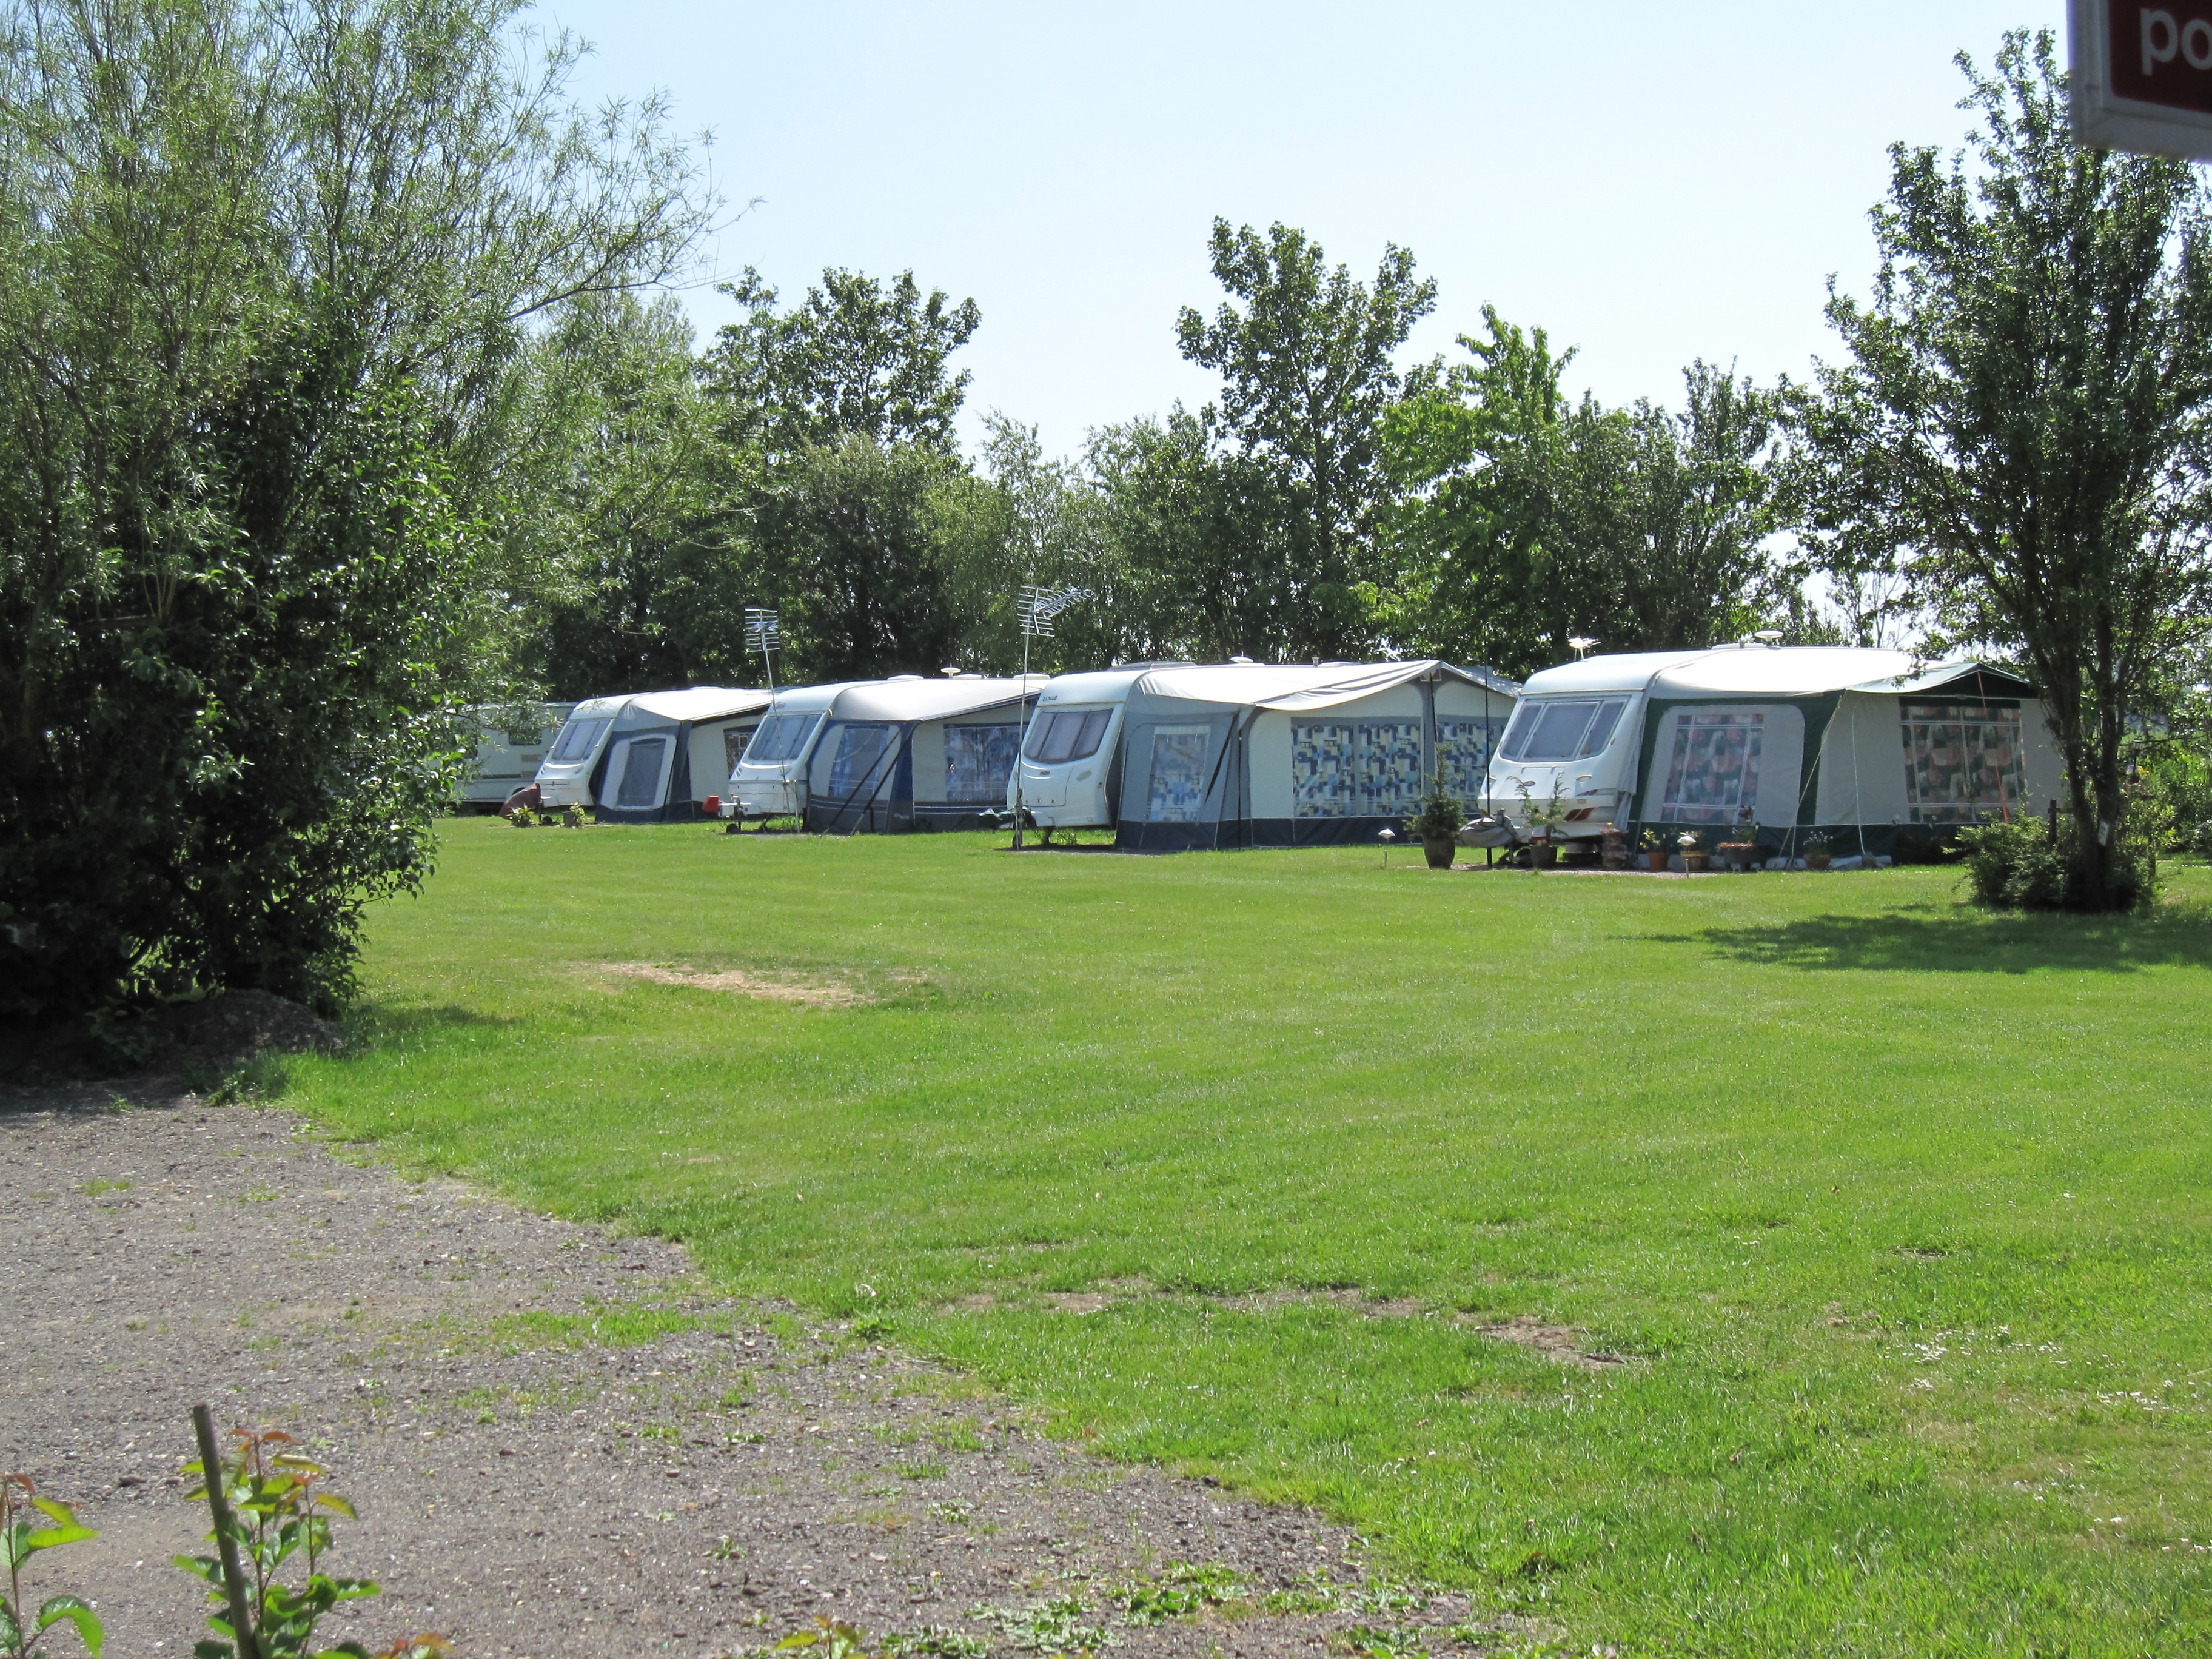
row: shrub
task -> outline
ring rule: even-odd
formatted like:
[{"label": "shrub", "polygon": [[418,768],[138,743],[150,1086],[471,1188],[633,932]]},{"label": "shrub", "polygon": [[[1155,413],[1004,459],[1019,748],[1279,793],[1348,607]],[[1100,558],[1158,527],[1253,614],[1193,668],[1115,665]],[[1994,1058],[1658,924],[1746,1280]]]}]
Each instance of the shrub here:
[{"label": "shrub", "polygon": [[1445,787],[1441,773],[1430,778],[1414,815],[1404,821],[1403,829],[1410,837],[1424,841],[1455,838],[1466,821],[1467,815],[1461,799]]},{"label": "shrub", "polygon": [[[1993,908],[2032,910],[2075,910],[2088,908],[2082,902],[2070,820],[2058,824],[2055,834],[2049,823],[2028,821],[1969,827],[1960,831],[1957,837],[1976,902]],[[2112,865],[2112,896],[2121,908],[2131,908],[2148,900],[2152,888],[2151,871],[2125,836]]]}]

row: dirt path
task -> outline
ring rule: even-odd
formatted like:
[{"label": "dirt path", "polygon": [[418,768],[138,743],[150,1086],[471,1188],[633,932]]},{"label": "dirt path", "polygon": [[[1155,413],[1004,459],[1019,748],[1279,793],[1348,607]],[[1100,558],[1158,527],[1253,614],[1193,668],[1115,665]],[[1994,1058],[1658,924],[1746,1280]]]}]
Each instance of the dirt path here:
[{"label": "dirt path", "polygon": [[457,1183],[408,1184],[388,1170],[343,1161],[277,1109],[219,1109],[149,1086],[0,1094],[0,1228],[13,1247],[0,1275],[8,1361],[0,1370],[0,1468],[28,1471],[103,1537],[40,1559],[27,1592],[73,1589],[97,1600],[118,1659],[173,1659],[203,1634],[195,1587],[168,1560],[199,1548],[205,1521],[183,1497],[191,1403],[211,1401],[219,1423],[281,1425],[310,1443],[363,1515],[342,1532],[332,1569],[380,1579],[384,1595],[338,1610],[323,1632],[380,1644],[422,1628],[446,1632],[464,1659],[560,1659],[665,1651],[716,1656],[761,1647],[828,1613],[927,1653],[1071,1651],[1104,1642],[1131,1653],[1255,1655],[1358,1650],[1364,1631],[1396,1632],[1400,1650],[1510,1644],[1532,1632],[1468,1630],[1464,1602],[1364,1585],[1358,1539],[1311,1515],[1265,1508],[1196,1482],[1106,1465],[1039,1437],[1005,1405],[941,1370],[759,1306],[714,1298],[675,1246],[605,1234],[519,1211]]}]

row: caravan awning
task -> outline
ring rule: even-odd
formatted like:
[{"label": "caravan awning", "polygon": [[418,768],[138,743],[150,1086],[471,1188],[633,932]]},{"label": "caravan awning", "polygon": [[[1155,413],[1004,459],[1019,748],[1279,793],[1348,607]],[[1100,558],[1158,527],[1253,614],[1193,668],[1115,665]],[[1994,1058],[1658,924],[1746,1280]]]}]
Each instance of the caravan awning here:
[{"label": "caravan awning", "polygon": [[1152,671],[1138,682],[1142,691],[1152,697],[1292,712],[1319,710],[1366,697],[1400,684],[1436,678],[1449,678],[1514,697],[1520,690],[1516,683],[1483,672],[1464,670],[1436,659],[1376,665],[1335,662],[1316,665],[1236,664],[1180,667]]}]

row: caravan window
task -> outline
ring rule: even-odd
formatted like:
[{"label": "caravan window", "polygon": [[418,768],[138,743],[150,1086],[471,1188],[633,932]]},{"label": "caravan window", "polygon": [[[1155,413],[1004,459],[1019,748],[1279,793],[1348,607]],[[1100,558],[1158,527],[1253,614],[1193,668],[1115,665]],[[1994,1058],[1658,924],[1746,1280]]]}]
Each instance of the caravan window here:
[{"label": "caravan window", "polygon": [[949,726],[945,729],[945,799],[950,803],[994,802],[1004,797],[1015,759],[1020,732],[1018,724]]},{"label": "caravan window", "polygon": [[1418,802],[1421,781],[1421,726],[1417,720],[1382,722],[1293,721],[1292,793],[1295,815],[1300,818],[1394,816],[1410,811]]},{"label": "caravan window", "polygon": [[1210,734],[1207,727],[1158,730],[1154,736],[1149,781],[1148,822],[1198,822],[1207,791],[1206,765]]},{"label": "caravan window", "polygon": [[723,729],[726,762],[725,776],[734,772],[744,755],[755,727],[748,726],[729,726]]},{"label": "caravan window", "polygon": [[1609,744],[1626,705],[1625,700],[1610,700],[1600,704],[1577,751],[1578,758],[1601,754]]},{"label": "caravan window", "polygon": [[1066,763],[1088,758],[1097,751],[1111,717],[1111,709],[1066,709],[1042,715],[1031,725],[1027,758],[1042,764]]},{"label": "caravan window", "polygon": [[569,720],[563,729],[548,760],[558,765],[579,763],[588,756],[610,723],[607,716]]},{"label": "caravan window", "polygon": [[615,803],[617,808],[649,808],[659,805],[659,788],[663,763],[670,743],[666,738],[632,738],[626,745]]},{"label": "caravan window", "polygon": [[760,723],[740,759],[748,763],[779,763],[797,758],[822,716],[817,713],[778,714]]},{"label": "caravan window", "polygon": [[858,724],[843,726],[833,760],[830,787],[833,794],[842,799],[862,792],[872,795],[882,780],[886,753],[891,744],[893,727],[888,724]]},{"label": "caravan window", "polygon": [[1754,710],[1701,709],[1680,711],[1673,716],[1673,735],[1660,816],[1663,822],[1732,823],[1740,820],[1757,802],[1765,715]]},{"label": "caravan window", "polygon": [[1498,723],[1491,719],[1439,719],[1437,724],[1437,767],[1448,788],[1470,805],[1483,796],[1491,756],[1491,747]]},{"label": "caravan window", "polygon": [[1537,762],[1568,760],[1576,757],[1597,704],[1591,702],[1548,702],[1526,705],[1509,732],[1506,756],[1508,760]]},{"label": "caravan window", "polygon": [[2016,816],[2027,799],[2021,714],[2017,703],[1900,703],[1907,797],[1912,823],[1936,824],[1972,823],[1990,816]]}]

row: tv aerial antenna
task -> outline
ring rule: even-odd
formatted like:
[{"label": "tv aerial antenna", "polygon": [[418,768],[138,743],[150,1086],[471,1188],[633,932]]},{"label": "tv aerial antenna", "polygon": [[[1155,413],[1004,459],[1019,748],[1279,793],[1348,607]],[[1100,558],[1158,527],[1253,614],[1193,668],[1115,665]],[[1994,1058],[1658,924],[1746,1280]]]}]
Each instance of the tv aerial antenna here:
[{"label": "tv aerial antenna", "polygon": [[[1054,620],[1070,605],[1091,596],[1088,589],[1074,586],[1054,587],[1024,582],[1017,594],[1016,607],[1023,640],[1022,692],[1027,696],[1032,641],[1054,637]],[[1018,748],[1014,763],[1015,784],[1013,844],[1016,850],[1023,847],[1024,811],[1021,753]]]},{"label": "tv aerial antenna", "polygon": [[773,653],[781,647],[779,612],[774,608],[748,607],[745,611],[745,639],[748,648],[758,651],[762,656],[773,702],[776,690],[773,663]]}]

